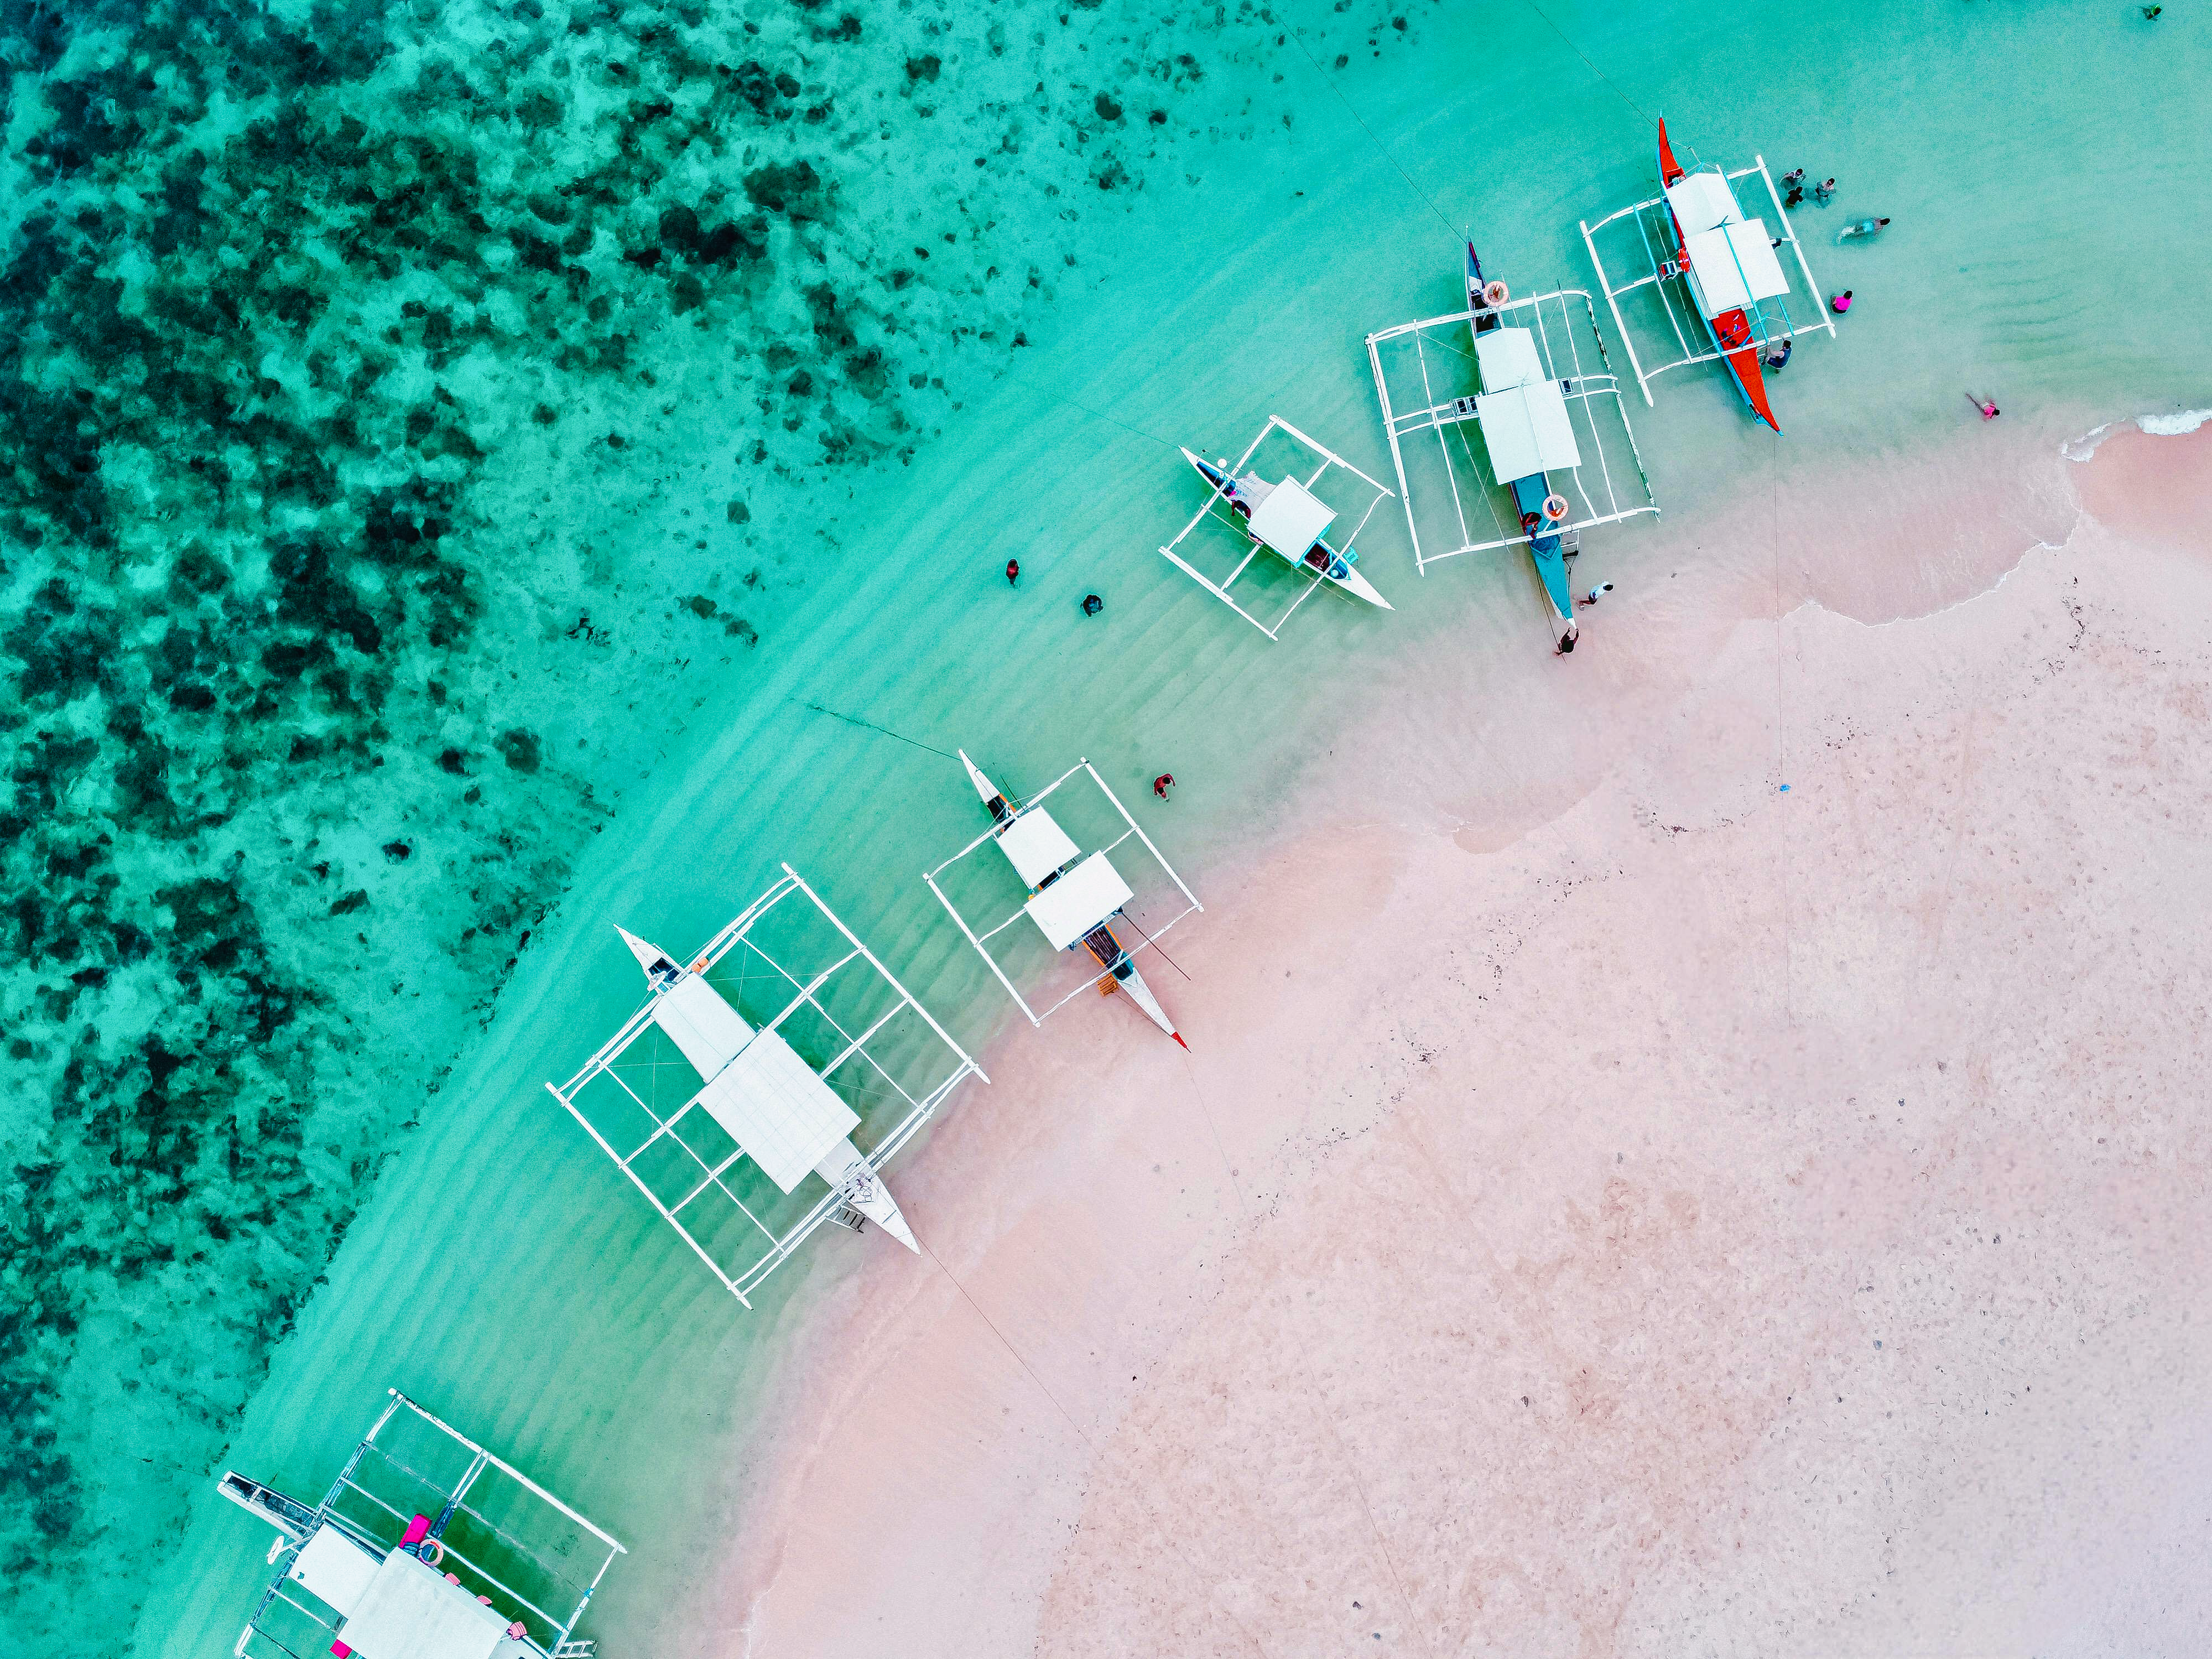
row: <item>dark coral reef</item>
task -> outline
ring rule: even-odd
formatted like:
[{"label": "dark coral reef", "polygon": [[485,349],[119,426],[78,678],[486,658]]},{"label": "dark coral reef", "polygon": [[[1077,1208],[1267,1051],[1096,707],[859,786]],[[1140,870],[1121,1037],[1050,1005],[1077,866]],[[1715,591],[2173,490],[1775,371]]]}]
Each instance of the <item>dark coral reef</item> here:
[{"label": "dark coral reef", "polygon": [[67,1614],[95,1598],[112,1632],[135,1594],[113,1569],[157,1553],[420,1100],[437,1085],[631,776],[650,677],[701,651],[744,673],[820,567],[787,556],[776,526],[830,469],[894,470],[1018,350],[1077,264],[1086,219],[1117,211],[1174,146],[1251,121],[1253,86],[1283,101],[1280,30],[1251,3],[1190,15],[1079,0],[1060,6],[517,0],[504,5],[202,0],[12,0],[0,13],[10,195],[0,226],[0,732],[9,1085],[0,1127],[0,1553],[18,1565],[0,1599],[10,1652],[67,1647]]}]

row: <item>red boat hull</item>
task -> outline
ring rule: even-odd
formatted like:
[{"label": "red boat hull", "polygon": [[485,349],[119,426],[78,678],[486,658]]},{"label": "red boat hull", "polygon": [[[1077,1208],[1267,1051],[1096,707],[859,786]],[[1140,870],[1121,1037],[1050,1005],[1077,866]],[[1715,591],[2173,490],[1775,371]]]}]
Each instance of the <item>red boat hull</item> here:
[{"label": "red boat hull", "polygon": [[[1764,382],[1759,350],[1747,316],[1741,309],[1733,309],[1709,320],[1709,325],[1724,355],[1723,360],[1754,414],[1778,434],[1780,429],[1770,406]],[[1662,118],[1658,124],[1658,158],[1662,186],[1671,186],[1683,177],[1684,172],[1674,155]],[[1687,252],[1670,205],[1670,220],[1674,225],[1679,261],[1687,267]]]}]

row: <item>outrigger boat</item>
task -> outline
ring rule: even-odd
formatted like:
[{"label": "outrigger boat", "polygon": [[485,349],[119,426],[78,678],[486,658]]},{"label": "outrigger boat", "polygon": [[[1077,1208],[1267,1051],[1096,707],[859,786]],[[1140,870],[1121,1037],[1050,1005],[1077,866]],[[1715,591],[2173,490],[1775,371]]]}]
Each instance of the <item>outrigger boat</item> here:
[{"label": "outrigger boat", "polygon": [[1470,326],[1478,365],[1477,419],[1495,476],[1507,483],[1535,569],[1560,625],[1571,623],[1575,614],[1565,559],[1579,550],[1579,531],[1570,539],[1559,528],[1572,510],[1566,495],[1553,489],[1547,469],[1574,470],[1583,461],[1560,382],[1547,376],[1530,328],[1505,325],[1500,308],[1510,301],[1510,290],[1503,282],[1485,282],[1473,242],[1467,245]]},{"label": "outrigger boat", "polygon": [[675,962],[659,947],[617,926],[617,930],[642,969],[652,995],[648,1015],[689,1061],[705,1085],[694,1098],[788,1194],[809,1172],[821,1179],[842,1201],[915,1253],[920,1248],[895,1199],[849,1137],[860,1118],[772,1028],[756,1030],[705,978]]},{"label": "outrigger boat", "polygon": [[[645,975],[649,998],[571,1079],[546,1086],[739,1301],[825,1222],[857,1231],[871,1221],[911,1251],[919,1244],[882,1176],[883,1168],[968,1075],[988,1078],[789,865],[778,882],[696,951],[680,958],[626,929],[617,928]],[[927,1030],[891,1029],[909,1014]]]},{"label": "outrigger boat", "polygon": [[229,1470],[217,1482],[222,1495],[276,1529],[267,1561],[277,1570],[233,1649],[237,1659],[296,1659],[325,1651],[340,1659],[589,1659],[595,1644],[573,1634],[598,1584],[623,1546],[502,1460],[392,1389],[387,1407],[354,1449],[319,1506]]},{"label": "outrigger boat", "polygon": [[1181,453],[1243,521],[1252,541],[1296,563],[1301,564],[1357,597],[1384,610],[1394,609],[1365,577],[1352,568],[1352,558],[1336,551],[1320,532],[1337,514],[1312,495],[1292,477],[1271,484],[1252,471],[1237,479],[1228,475],[1226,459],[1211,464],[1184,447]]},{"label": "outrigger boat", "polygon": [[[1822,314],[1801,325],[1791,319],[1786,301],[1791,286],[1776,252],[1788,246],[1817,306],[1820,290],[1764,159],[1733,172],[1717,167],[1686,170],[1677,161],[1663,119],[1658,124],[1657,161],[1662,193],[1579,227],[1647,404],[1652,401],[1650,380],[1670,368],[1718,360],[1726,366],[1753,415],[1779,433],[1764,381],[1763,354],[1778,334],[1786,339],[1816,331],[1835,331],[1832,319]],[[1656,292],[1682,355],[1645,372],[1620,312],[1620,298],[1646,286]],[[1617,287],[1612,285],[1599,253],[1597,234],[1622,218],[1634,221],[1651,271]],[[1747,218],[1736,201],[1732,182],[1756,174],[1767,191],[1780,234],[1771,233],[1765,218]],[[1712,349],[1694,349],[1670,297],[1670,285],[1680,281],[1682,298],[1698,318]]]},{"label": "outrigger boat", "polygon": [[[1209,487],[1208,499],[1160,550],[1173,563],[1273,640],[1291,615],[1324,584],[1336,588],[1383,611],[1394,608],[1355,567],[1358,557],[1352,543],[1389,489],[1279,416],[1273,416],[1233,462],[1225,457],[1212,463],[1186,447],[1180,453]],[[1230,592],[1263,550],[1276,556],[1309,579],[1308,585],[1271,625],[1244,608]],[[1243,558],[1217,583],[1176,551],[1208,518],[1220,519],[1239,530],[1246,544]],[[1340,514],[1315,491],[1332,466],[1358,478],[1375,491],[1340,551],[1325,534]],[[1279,479],[1272,483],[1253,462],[1261,446],[1278,432],[1319,459],[1319,464],[1303,480],[1275,459],[1267,471],[1282,471]]]},{"label": "outrigger boat", "polygon": [[[990,828],[923,878],[1034,1025],[1085,988],[1080,983],[1040,1012],[1030,1005],[988,947],[988,941],[1026,915],[1055,953],[1083,948],[1104,973],[1094,981],[1102,993],[1122,993],[1148,1019],[1186,1049],[1189,1047],[1143,977],[1132,951],[1117,931],[1117,924],[1137,933],[1138,951],[1158,948],[1158,940],[1181,919],[1203,908],[1085,759],[1024,803],[1000,790],[963,750],[958,757],[992,820]],[[942,888],[939,878],[987,842],[994,844],[1007,860],[1030,895],[1021,908],[979,935]],[[1085,854],[1044,805],[1045,799],[1080,772],[1086,774],[1128,827],[1106,847]],[[1133,891],[1108,855],[1133,837],[1137,838],[1189,903],[1146,933],[1127,918]]]},{"label": "outrigger boat", "polygon": [[1150,1021],[1188,1050],[1188,1046],[1148,986],[1110,924],[1133,894],[1102,851],[1085,858],[1045,809],[1012,803],[962,750],[959,757],[994,822],[994,841],[1031,890],[1029,912],[1055,948],[1070,950],[1078,940]]},{"label": "outrigger boat", "polygon": [[[1464,248],[1465,311],[1377,331],[1367,338],[1370,356],[1418,567],[1465,553],[1526,544],[1552,611],[1553,638],[1563,638],[1575,615],[1566,560],[1579,550],[1583,531],[1656,511],[1589,295],[1568,289],[1516,300],[1504,283],[1486,276],[1472,241]],[[1616,488],[1614,462],[1635,471],[1644,500]],[[1419,398],[1419,407],[1401,414],[1393,388]],[[1405,441],[1425,429],[1436,433],[1437,450]],[[1579,351],[1586,337],[1595,347],[1595,371],[1587,368]],[[1487,510],[1495,534],[1486,538],[1474,515]],[[1473,395],[1463,391],[1470,356],[1476,374]],[[1498,513],[1500,494],[1513,503],[1510,520]],[[1454,516],[1441,520],[1437,502],[1449,502]],[[1466,433],[1470,424],[1480,434],[1480,447]],[[1609,403],[1613,418],[1600,419]]]},{"label": "outrigger boat", "polygon": [[1766,331],[1753,323],[1758,301],[1788,294],[1789,283],[1774,253],[1763,219],[1745,221],[1724,177],[1718,173],[1686,174],[1675,159],[1662,118],[1658,124],[1658,167],[1677,240],[1677,262],[1714,342],[1753,412],[1778,434],[1780,430],[1768,401],[1759,361]]}]

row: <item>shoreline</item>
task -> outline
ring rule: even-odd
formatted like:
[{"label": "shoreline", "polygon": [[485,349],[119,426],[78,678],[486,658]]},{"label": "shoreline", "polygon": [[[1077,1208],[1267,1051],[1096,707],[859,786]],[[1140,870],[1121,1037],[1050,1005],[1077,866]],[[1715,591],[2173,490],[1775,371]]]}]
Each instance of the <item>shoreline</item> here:
[{"label": "shoreline", "polygon": [[[1979,1455],[1985,1482],[2056,1459],[2089,1508],[2119,1504],[2065,1435],[2117,1461],[2148,1435],[2198,1458],[2212,1434],[2135,1409],[2126,1447],[2081,1414],[2087,1376],[2035,1376],[2061,1404],[2002,1468],[1957,1414],[1915,1439],[1857,1407],[1816,1419],[1794,1403],[1827,1366],[1892,1414],[1961,1369],[1990,1397],[2034,1381],[1907,1292],[1909,1281],[2018,1303],[2056,1261],[2092,1281],[2082,1329],[2128,1272],[2174,1291],[2207,1279],[2201,1245],[2139,1231],[2192,1191],[2181,1165],[2132,1171],[2081,1146],[2068,1109],[2128,1050],[2055,1057],[2034,1019],[2064,1024],[2033,951],[2130,926],[2169,974],[2200,950],[2135,882],[2084,912],[2062,890],[2060,865],[2095,845],[2084,817],[2032,889],[2044,932],[2008,918],[2021,877],[1980,876],[1962,902],[1949,873],[1978,837],[2002,867],[2038,846],[2036,781],[1997,739],[2026,738],[2064,776],[2073,737],[2119,732],[2127,708],[2070,688],[2125,678],[2136,644],[2179,661],[2173,615],[2132,616],[2129,562],[2150,558],[2212,612],[2203,570],[2151,543],[2204,532],[2208,442],[2120,432],[2080,467],[2047,461],[2081,507],[2074,531],[1937,611],[1863,623],[1805,603],[1735,623],[1685,690],[1610,674],[1602,697],[1654,720],[1656,756],[1614,760],[1571,803],[1522,828],[1454,816],[1442,787],[1413,825],[1346,813],[1365,784],[1318,785],[1336,826],[1301,826],[1243,874],[1200,870],[1209,913],[1164,989],[1199,1050],[1188,1063],[1132,1019],[1001,1037],[985,1055],[996,1083],[959,1101],[905,1170],[901,1194],[938,1264],[868,1260],[793,1321],[748,1449],[772,1474],[744,1503],[730,1572],[699,1594],[701,1642],[735,1653],[1105,1651],[1297,1651],[1348,1639],[1406,1650],[1545,1644],[1621,1652],[1699,1632],[1722,1600],[1764,1595],[1798,1644],[2021,1637],[1984,1595],[2007,1563],[1942,1547],[1941,1449]],[[1784,1503],[1808,1474],[1864,1481],[1842,1525],[1911,1528],[1936,1564],[1853,1553]],[[1807,1263],[1879,1263],[1887,1346],[1861,1349],[1850,1298],[1808,1284]],[[1906,1580],[1888,1626],[1813,1608],[1818,1589],[1875,1571]],[[2203,1152],[2150,1095],[2111,1103],[2111,1128],[2185,1163]],[[1838,1102],[1854,1091],[1928,1102],[1925,1118],[1847,1132]],[[1925,1243],[1975,1227],[2028,1245],[1998,1271]],[[1982,964],[2022,1003],[1919,987],[1958,958]],[[1958,813],[1962,776],[2014,807],[1995,830]],[[1771,702],[1790,683],[1819,713],[1777,746]],[[2057,738],[2003,710],[2069,690]],[[2031,1556],[2058,1547],[2020,1510],[1996,1529]],[[1683,998],[1675,964],[1726,992],[1723,1016]],[[2153,1359],[2203,1376],[2203,1344],[2179,1335]],[[1948,863],[1911,834],[1917,815],[1951,837]],[[2096,1018],[2124,1029],[2146,1015],[2096,999]],[[1632,650],[1662,637],[1648,617],[1620,631]],[[1945,1023],[1963,995],[1991,1031]],[[2041,1137],[2102,1173],[2087,1188]],[[1451,1468],[1483,1471],[1483,1492],[1454,1492]],[[1290,939],[1288,988],[1262,977]],[[2192,740],[2167,708],[2159,740]],[[1882,965],[1894,938],[1914,971]]]}]

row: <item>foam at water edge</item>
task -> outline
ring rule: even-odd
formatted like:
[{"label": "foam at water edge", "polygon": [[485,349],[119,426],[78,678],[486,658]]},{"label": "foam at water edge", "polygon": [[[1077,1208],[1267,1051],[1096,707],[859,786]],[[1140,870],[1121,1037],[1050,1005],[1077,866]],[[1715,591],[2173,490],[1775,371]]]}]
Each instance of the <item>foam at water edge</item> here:
[{"label": "foam at water edge", "polygon": [[[2183,410],[2171,414],[2136,416],[2133,422],[2141,431],[2152,435],[2184,435],[2195,431],[2212,419],[2212,410]],[[2061,453],[2068,459],[2086,463],[2116,428],[2124,422],[2106,422],[2089,432],[2061,446]]]}]

